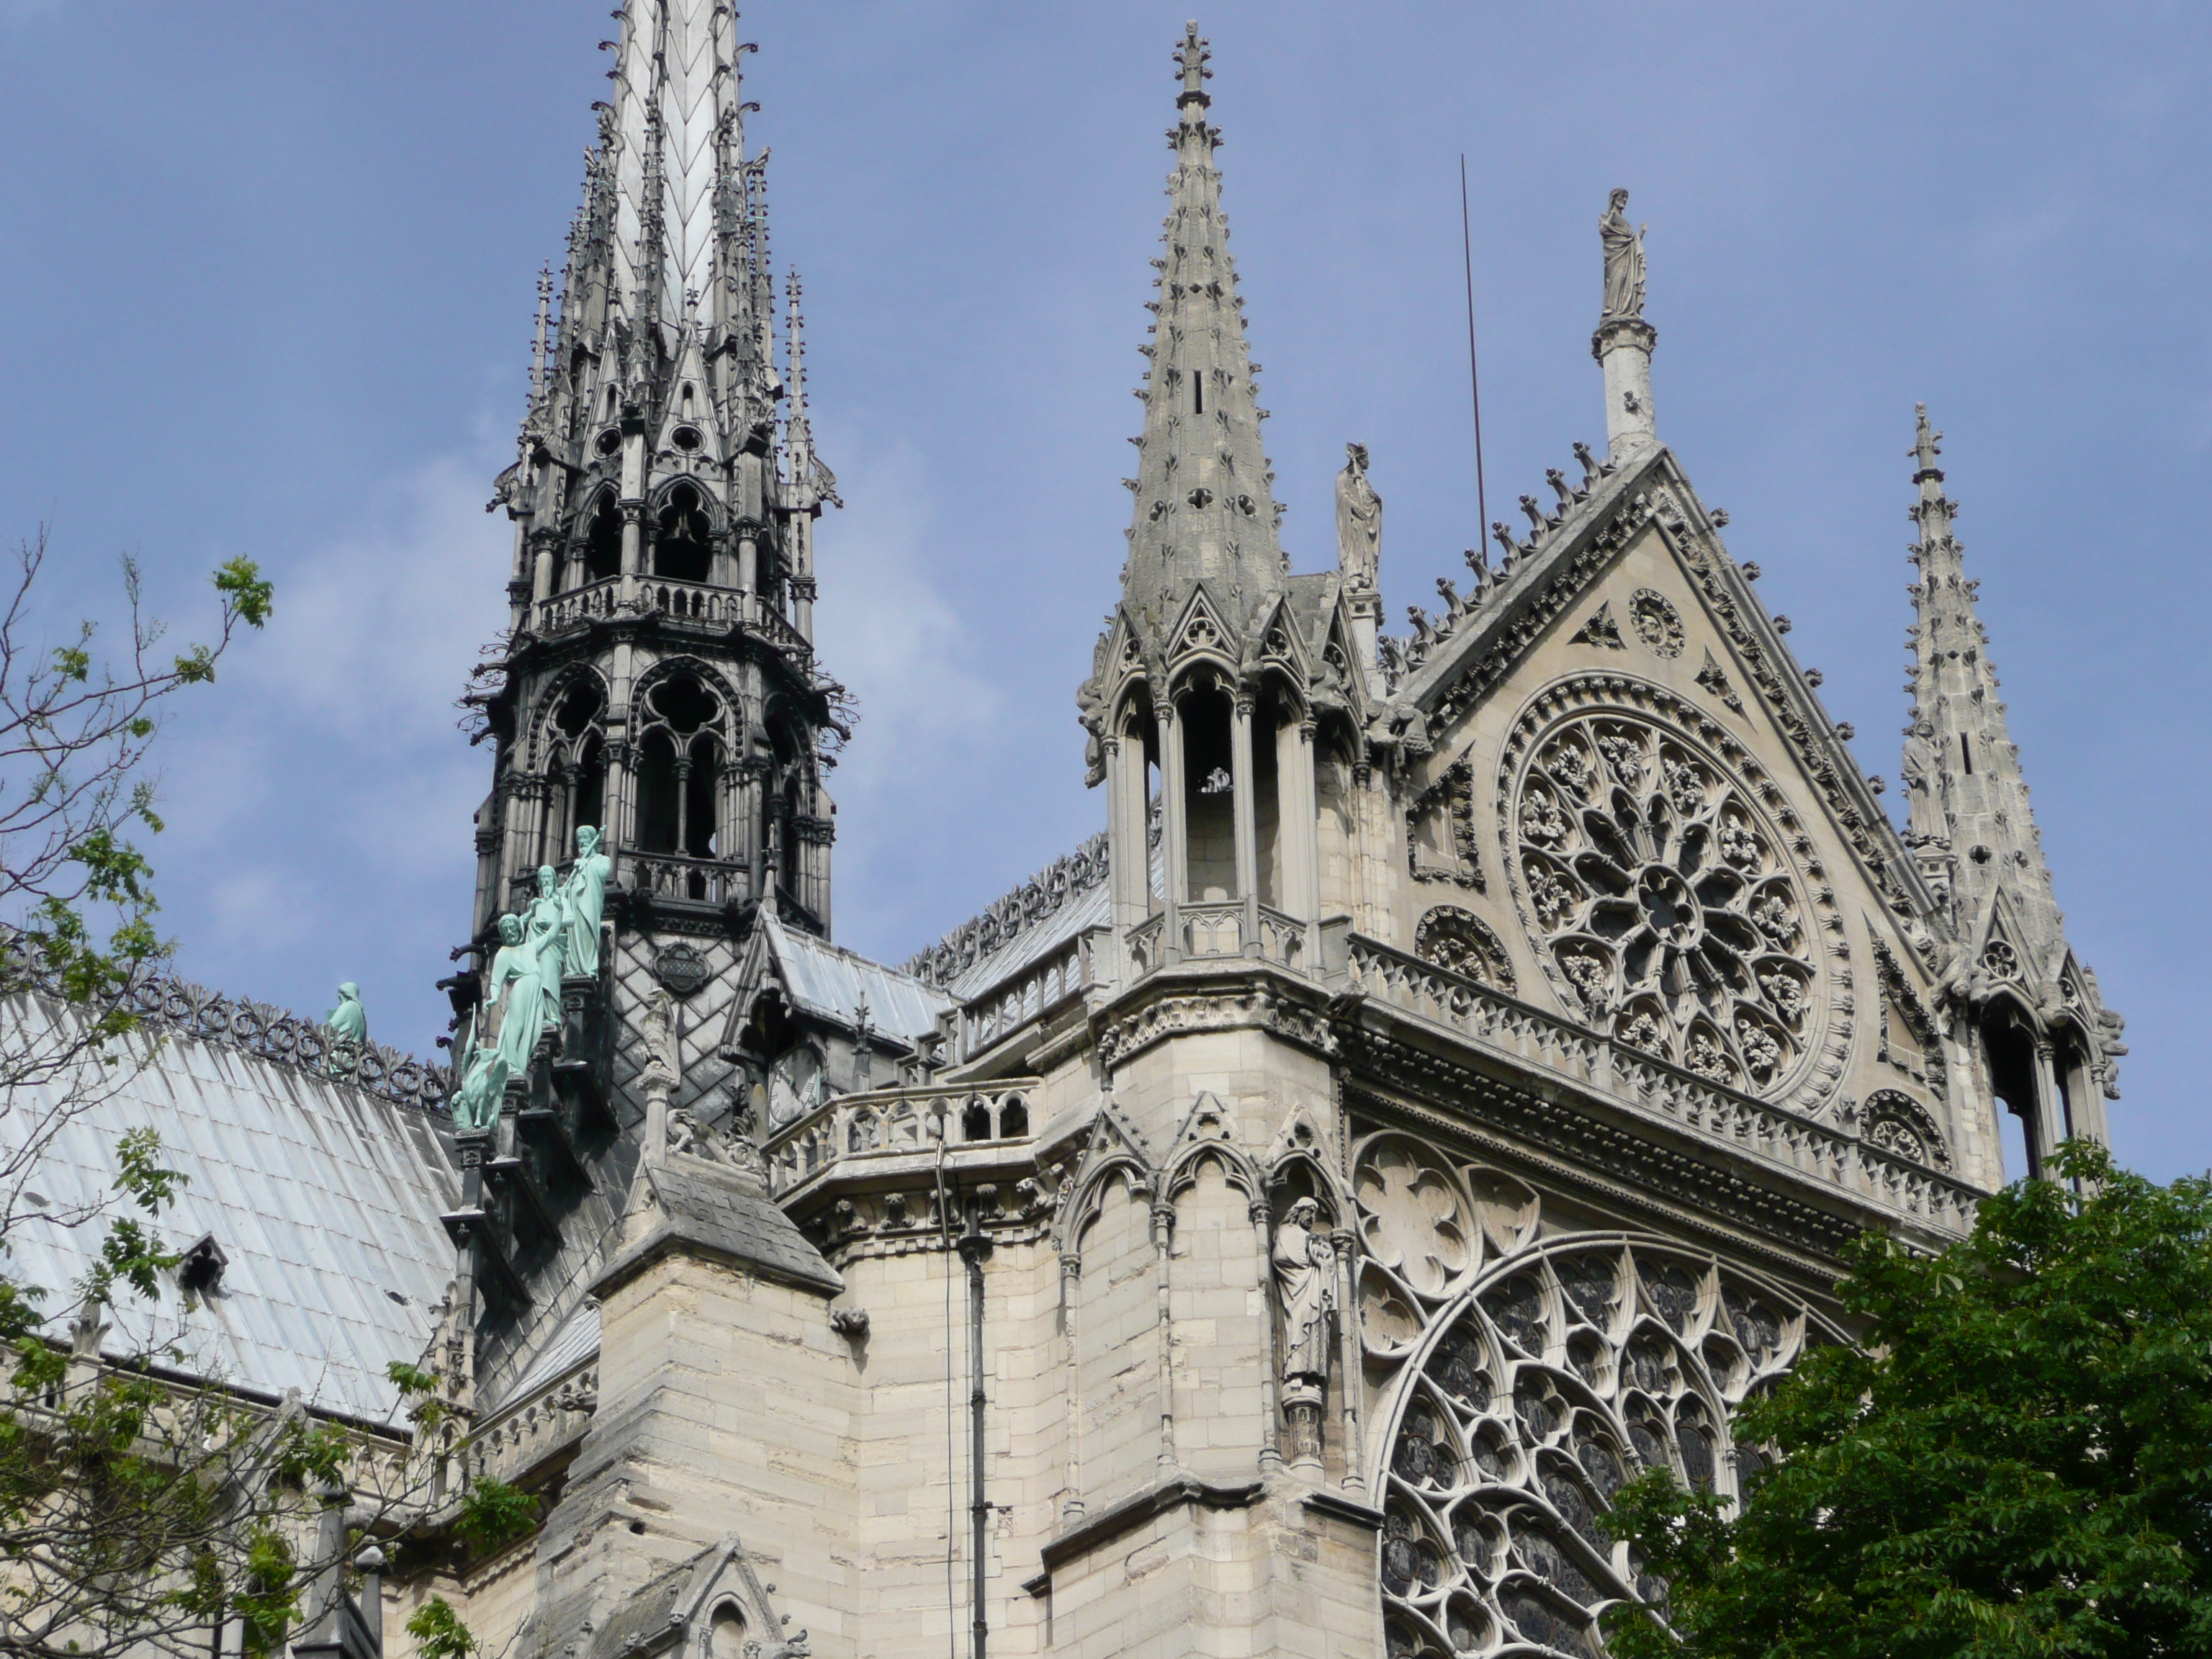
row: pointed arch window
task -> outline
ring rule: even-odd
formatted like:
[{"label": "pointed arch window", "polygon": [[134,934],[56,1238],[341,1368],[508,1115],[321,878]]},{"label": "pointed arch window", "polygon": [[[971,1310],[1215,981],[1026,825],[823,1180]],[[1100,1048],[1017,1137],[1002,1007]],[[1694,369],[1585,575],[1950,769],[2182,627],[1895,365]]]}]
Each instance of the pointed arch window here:
[{"label": "pointed arch window", "polygon": [[620,510],[611,493],[602,495],[588,520],[583,543],[581,582],[587,583],[614,578],[621,574],[622,543],[622,520]]},{"label": "pointed arch window", "polygon": [[711,525],[700,494],[690,483],[678,483],[670,492],[657,520],[653,567],[656,576],[689,583],[704,583],[711,580]]},{"label": "pointed arch window", "polygon": [[546,805],[536,863],[559,865],[573,854],[575,830],[586,825],[605,830],[605,690],[595,677],[575,682],[557,696],[546,737]]},{"label": "pointed arch window", "polygon": [[[708,860],[720,858],[725,839],[720,818],[721,779],[727,755],[726,713],[720,700],[695,676],[678,673],[655,684],[642,699],[643,728],[640,739],[635,843],[641,851]],[[706,898],[704,874],[696,878],[701,890],[688,896]]]}]

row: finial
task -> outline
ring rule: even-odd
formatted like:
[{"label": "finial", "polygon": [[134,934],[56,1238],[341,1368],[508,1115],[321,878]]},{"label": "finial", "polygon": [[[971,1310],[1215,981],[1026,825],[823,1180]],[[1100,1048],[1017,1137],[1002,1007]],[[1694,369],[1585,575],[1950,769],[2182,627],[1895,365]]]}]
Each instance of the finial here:
[{"label": "finial", "polygon": [[1943,434],[1933,429],[1928,419],[1925,403],[1916,403],[1916,444],[1911,454],[1917,464],[1914,483],[1930,479],[1940,483],[1944,476],[1936,464]]},{"label": "finial", "polygon": [[1209,42],[1200,36],[1196,19],[1187,21],[1186,36],[1175,52],[1177,70],[1183,81],[1183,92],[1179,102],[1195,100],[1201,107],[1209,105],[1211,100],[1203,90],[1202,81],[1212,78],[1212,71],[1206,66],[1210,59]]}]

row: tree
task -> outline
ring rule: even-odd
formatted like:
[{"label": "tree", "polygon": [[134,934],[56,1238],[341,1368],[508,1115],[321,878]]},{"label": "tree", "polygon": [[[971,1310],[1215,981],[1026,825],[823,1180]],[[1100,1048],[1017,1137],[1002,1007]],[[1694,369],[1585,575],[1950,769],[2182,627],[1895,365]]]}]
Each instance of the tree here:
[{"label": "tree", "polygon": [[121,567],[125,619],[112,653],[102,654],[99,624],[86,619],[67,628],[58,644],[42,632],[39,602],[49,541],[45,528],[19,546],[12,588],[0,585],[0,929],[5,929],[0,968],[0,1110],[35,1118],[11,1125],[0,1164],[0,1245],[14,1225],[21,1182],[61,1126],[112,1083],[138,1019],[120,995],[131,979],[169,954],[155,929],[152,870],[137,840],[162,829],[147,755],[173,699],[187,688],[210,683],[241,627],[260,629],[271,614],[273,591],[252,560],[232,558],[212,573],[221,609],[215,641],[164,653],[165,624],[146,611],[139,569],[127,556]]},{"label": "tree", "polygon": [[1620,1492],[1610,1523],[1668,1587],[1661,1620],[1636,1608],[1615,1609],[1607,1644],[1622,1659],[2013,1659],[2013,1656],[2134,1656],[2212,1652],[2212,1178],[2159,1186],[2114,1167],[2104,1150],[2075,1141],[2055,1158],[2056,1181],[2025,1181],[1983,1201],[1970,1239],[1933,1255],[1870,1235],[1853,1248],[1839,1296],[1863,1343],[1818,1348],[1768,1397],[1748,1404],[1737,1419],[1738,1444],[1766,1449],[1743,1470],[1741,1505],[1682,1490],[1667,1473],[1650,1472]]}]

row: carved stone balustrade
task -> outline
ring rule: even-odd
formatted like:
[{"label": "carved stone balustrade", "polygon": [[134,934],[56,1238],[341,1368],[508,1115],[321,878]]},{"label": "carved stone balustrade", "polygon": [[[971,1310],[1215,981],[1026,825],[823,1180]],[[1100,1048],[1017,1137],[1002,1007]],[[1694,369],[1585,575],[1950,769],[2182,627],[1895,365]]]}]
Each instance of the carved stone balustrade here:
[{"label": "carved stone balustrade", "polygon": [[550,635],[594,620],[611,617],[617,611],[621,584],[618,578],[608,578],[537,602],[533,619],[534,632]]},{"label": "carved stone balustrade", "polygon": [[674,854],[624,850],[617,856],[615,884],[633,894],[647,896],[658,902],[720,907],[746,896],[745,866],[740,862],[702,859]]},{"label": "carved stone balustrade", "polygon": [[1413,1019],[1443,1028],[1459,1038],[1647,1120],[1656,1118],[1711,1144],[1839,1189],[1856,1200],[1925,1226],[1960,1235],[1971,1230],[1977,1193],[1964,1182],[1885,1151],[1850,1132],[1707,1081],[1601,1033],[1543,1012],[1478,982],[1356,934],[1340,939],[1348,988]]},{"label": "carved stone balustrade", "polygon": [[593,1357],[507,1405],[471,1435],[466,1454],[471,1479],[491,1479],[513,1483],[580,1440],[598,1406],[598,1361]]},{"label": "carved stone balustrade", "polygon": [[1178,908],[1183,958],[1188,961],[1256,955],[1278,965],[1295,969],[1302,967],[1305,952],[1306,924],[1266,905],[1249,906],[1242,901],[1188,903]]},{"label": "carved stone balustrade", "polygon": [[765,596],[737,588],[641,575],[635,579],[635,598],[625,607],[622,577],[603,579],[536,602],[531,614],[532,631],[546,637],[597,622],[611,621],[623,615],[658,617],[666,623],[724,633],[740,628],[759,635],[803,666],[811,659],[812,645]]},{"label": "carved stone balustrade", "polygon": [[839,1097],[771,1133],[763,1148],[771,1192],[781,1197],[836,1166],[848,1166],[862,1160],[888,1164],[920,1155],[934,1159],[941,1142],[954,1146],[1026,1142],[1032,1133],[1031,1099],[1041,1080],[1020,1078],[976,1086],[876,1091]]},{"label": "carved stone balustrade", "polygon": [[1054,1011],[1098,981],[1093,943],[1106,937],[1106,929],[1092,929],[1036,961],[963,1006],[960,1012],[956,1063],[974,1058],[1003,1038]]}]

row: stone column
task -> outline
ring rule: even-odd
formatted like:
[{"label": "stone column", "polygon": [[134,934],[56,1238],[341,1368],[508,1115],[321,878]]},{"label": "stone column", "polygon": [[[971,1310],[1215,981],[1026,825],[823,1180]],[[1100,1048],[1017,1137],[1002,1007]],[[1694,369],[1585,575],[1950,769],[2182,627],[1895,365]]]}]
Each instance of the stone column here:
[{"label": "stone column", "polygon": [[1118,936],[1143,923],[1150,913],[1148,849],[1146,845],[1145,748],[1140,737],[1132,732],[1104,738],[1108,793],[1109,877],[1113,888],[1113,920]]},{"label": "stone column", "polygon": [[1279,1400],[1279,1358],[1274,1340],[1275,1316],[1273,1311],[1272,1234],[1268,1204],[1264,1196],[1251,1199],[1247,1209],[1254,1231],[1255,1255],[1261,1287],[1261,1306],[1265,1317],[1260,1359],[1262,1433],[1257,1466],[1263,1476],[1280,1472],[1283,1463],[1279,1444],[1281,1431]]},{"label": "stone column", "polygon": [[1081,1423],[1078,1315],[1080,1283],[1080,1255],[1072,1249],[1060,1253],[1060,1287],[1065,1367],[1064,1433],[1066,1439],[1065,1495],[1061,1513],[1064,1524],[1081,1521],[1086,1508],[1082,1494]]},{"label": "stone column", "polygon": [[1178,1468],[1175,1420],[1171,1273],[1174,1213],[1172,1205],[1156,1185],[1151,1209],[1151,1231],[1155,1254],[1157,1361],[1158,1371],[1159,1441],[1156,1461],[1158,1477],[1164,1481],[1173,1477]]},{"label": "stone column", "polygon": [[1171,963],[1182,960],[1180,911],[1188,890],[1188,811],[1182,737],[1179,712],[1170,698],[1158,704],[1163,779],[1164,875],[1165,896],[1162,940],[1162,961]]},{"label": "stone column", "polygon": [[1341,1343],[1340,1368],[1344,1451],[1342,1485],[1351,1491],[1364,1491],[1364,1443],[1361,1416],[1362,1370],[1358,1340],[1354,1266],[1356,1236],[1351,1228],[1340,1224],[1331,1234],[1338,1273],[1337,1320]]},{"label": "stone column", "polygon": [[1620,461],[1657,441],[1651,399],[1650,360],[1657,331],[1639,318],[1613,318],[1602,322],[1592,337],[1592,351],[1603,372],[1608,454],[1615,462]]},{"label": "stone column", "polygon": [[1249,694],[1238,693],[1232,702],[1231,738],[1232,810],[1237,892],[1243,910],[1241,939],[1243,952],[1249,957],[1261,955],[1256,837],[1255,769],[1253,750],[1254,700]]},{"label": "stone column", "polygon": [[[1285,910],[1310,928],[1319,916],[1318,807],[1314,753],[1316,727],[1310,717],[1285,723],[1278,731],[1278,794],[1279,841],[1282,861],[1281,899]],[[1312,961],[1312,940],[1308,939],[1307,960]]]},{"label": "stone column", "polygon": [[2036,1122],[2033,1127],[2034,1146],[2031,1149],[2031,1163],[2038,1177],[2047,1177],[2049,1159],[2069,1135],[2064,1102],[2059,1090],[2056,1069],[2054,1044],[2047,1038],[2039,1036],[2033,1041],[2035,1075]]},{"label": "stone column", "polygon": [[557,538],[552,532],[538,532],[533,537],[535,549],[532,572],[532,598],[535,602],[543,602],[553,593],[557,550]]}]

